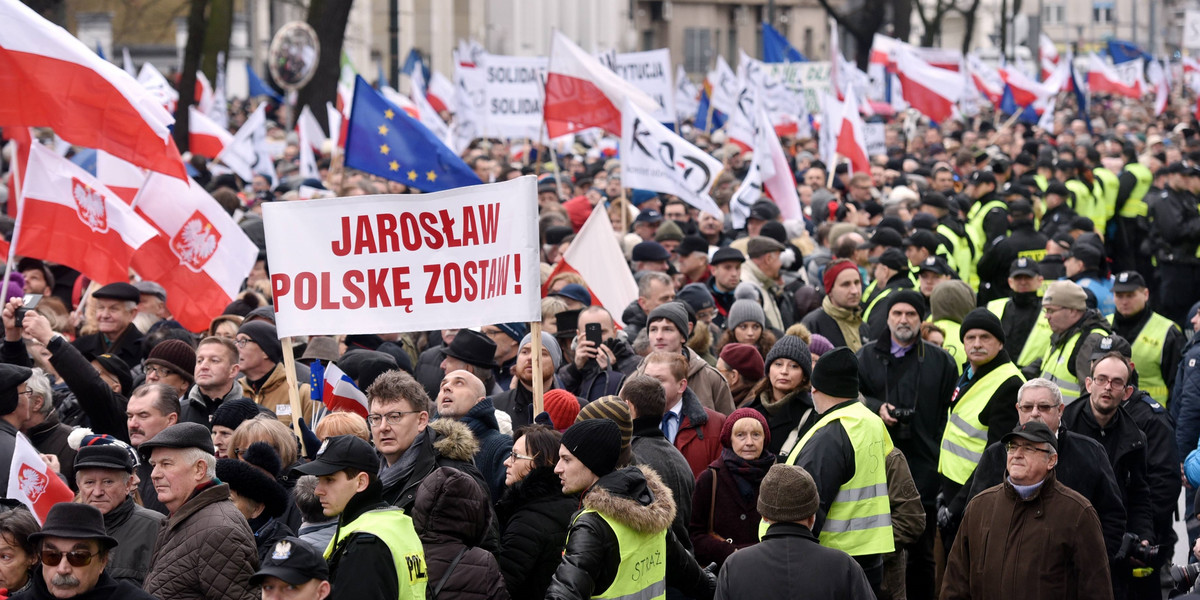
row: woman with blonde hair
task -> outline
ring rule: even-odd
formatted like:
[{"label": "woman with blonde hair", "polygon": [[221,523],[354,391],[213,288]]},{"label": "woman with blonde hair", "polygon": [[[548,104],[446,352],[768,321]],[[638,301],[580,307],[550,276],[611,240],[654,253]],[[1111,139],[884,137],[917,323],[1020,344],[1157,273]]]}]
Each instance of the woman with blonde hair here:
[{"label": "woman with blonde hair", "polygon": [[296,479],[290,476],[293,469],[298,466],[299,454],[299,440],[289,428],[270,415],[260,415],[239,424],[229,441],[228,450],[232,457],[240,460],[251,444],[258,442],[264,442],[273,448],[280,458],[280,467],[275,469],[267,469],[288,492],[289,498],[285,512],[279,518],[293,531],[297,531],[301,523],[301,515],[294,502],[293,491]]},{"label": "woman with blonde hair", "polygon": [[344,435],[354,435],[370,443],[371,439],[369,427],[365,418],[352,412],[344,411],[334,411],[324,416],[319,422],[314,432],[318,440],[324,440],[329,437]]}]

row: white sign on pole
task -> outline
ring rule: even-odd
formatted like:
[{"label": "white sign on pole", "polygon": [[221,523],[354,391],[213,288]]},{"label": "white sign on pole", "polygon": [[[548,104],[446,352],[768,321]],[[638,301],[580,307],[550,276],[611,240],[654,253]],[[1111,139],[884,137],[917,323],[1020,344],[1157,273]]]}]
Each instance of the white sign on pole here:
[{"label": "white sign on pole", "polygon": [[779,81],[785,87],[803,93],[807,112],[811,114],[819,114],[822,109],[820,102],[824,94],[835,95],[832,89],[830,77],[831,63],[827,61],[817,62],[785,63],[763,63],[763,66],[769,74]]},{"label": "white sign on pole", "polygon": [[651,115],[662,123],[674,123],[676,119],[673,82],[669,49],[664,48],[650,51],[627,53],[603,53],[596,58],[624,79],[654,99],[659,105],[659,109]]},{"label": "white sign on pole", "polygon": [[1183,34],[1182,38],[1184,47],[1191,50],[1200,50],[1200,10],[1185,10]]},{"label": "white sign on pole", "polygon": [[881,154],[886,155],[887,151],[885,143],[885,127],[884,123],[865,123],[864,136],[866,146],[866,150],[868,157],[873,157]]},{"label": "white sign on pole", "polygon": [[544,84],[548,67],[548,57],[507,56],[486,54],[481,57],[479,67],[483,73],[484,107],[484,129],[487,135],[508,139],[539,138],[543,119]]},{"label": "white sign on pole", "polygon": [[380,195],[268,204],[263,216],[268,254],[272,257],[271,280],[279,336],[356,334],[470,327],[499,322],[528,322],[540,320],[536,179],[529,175],[509,181],[418,195]]}]

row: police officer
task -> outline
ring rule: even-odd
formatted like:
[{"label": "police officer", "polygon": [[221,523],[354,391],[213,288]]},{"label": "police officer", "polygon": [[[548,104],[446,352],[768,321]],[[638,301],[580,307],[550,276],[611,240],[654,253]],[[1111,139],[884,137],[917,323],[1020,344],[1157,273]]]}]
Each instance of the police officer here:
[{"label": "police officer", "polygon": [[1174,162],[1169,168],[1167,188],[1162,191],[1159,198],[1150,206],[1153,238],[1155,242],[1159,279],[1158,311],[1173,322],[1184,323],[1188,309],[1200,296],[1200,209],[1197,205],[1197,198],[1185,188],[1183,171],[1188,169]]},{"label": "police officer", "polygon": [[1077,214],[1071,206],[1073,202],[1073,195],[1066,185],[1058,181],[1048,183],[1044,193],[1043,202],[1045,209],[1041,218],[1041,227],[1039,231],[1049,239],[1053,239],[1058,233],[1066,233]]},{"label": "police officer", "polygon": [[873,280],[864,293],[862,304],[863,308],[863,319],[868,325],[869,339],[880,339],[887,326],[886,298],[895,291],[914,288],[913,283],[909,275],[909,269],[906,257],[899,249],[889,248],[876,258],[870,259],[873,264]]},{"label": "police officer", "polygon": [[1079,215],[1095,220],[1097,202],[1092,184],[1094,179],[1094,174],[1082,164],[1070,159],[1061,159],[1056,164],[1056,177],[1063,182],[1071,193],[1073,202],[1070,207]]},{"label": "police officer", "polygon": [[1047,238],[1035,230],[1033,224],[1033,208],[1027,196],[1029,191],[1023,188],[1017,192],[1018,198],[1009,202],[1009,224],[1010,232],[1007,237],[994,241],[990,249],[984,253],[977,266],[980,283],[978,303],[985,304],[995,299],[1007,297],[1011,292],[1008,282],[1008,268],[1014,259],[1023,257],[1039,261],[1044,256]]},{"label": "police officer", "polygon": [[379,459],[374,449],[365,441],[353,435],[327,437],[314,460],[297,468],[300,473],[319,477],[314,494],[319,498],[326,516],[338,518],[338,527],[324,556],[329,563],[332,586],[338,597],[383,600],[424,598],[428,580],[422,544],[415,531],[411,518],[401,509],[392,507],[382,500],[382,485],[378,477]]},{"label": "police officer", "polygon": [[936,192],[929,192],[922,195],[919,212],[930,214],[937,218],[936,232],[951,242],[953,246],[953,254],[959,277],[965,281],[970,281],[978,257],[965,228],[951,209],[950,201],[943,194]]},{"label": "police officer", "polygon": [[1136,160],[1136,154],[1132,146],[1127,144],[1123,149],[1125,165],[1118,177],[1118,190],[1116,195],[1113,221],[1116,227],[1108,239],[1111,249],[1114,270],[1118,272],[1136,270],[1146,277],[1152,275],[1153,269],[1148,256],[1142,250],[1142,242],[1149,235],[1149,208],[1146,200],[1154,181],[1154,176],[1150,169]]},{"label": "police officer", "polygon": [[1136,366],[1139,388],[1147,393],[1164,407],[1168,405],[1183,347],[1186,340],[1179,326],[1149,308],[1150,291],[1142,275],[1134,270],[1117,274],[1113,286],[1117,312],[1109,318],[1114,333],[1132,344],[1132,359]]},{"label": "police officer", "polygon": [[883,567],[882,555],[895,550],[884,460],[894,447],[882,419],[858,400],[859,390],[858,361],[850,348],[840,347],[824,355],[814,366],[812,378],[814,408],[821,417],[797,444],[798,450],[789,456],[788,463],[803,467],[814,476],[821,504],[813,530],[823,546],[843,550],[855,558],[864,569],[877,597],[882,597],[880,591]]},{"label": "police officer", "polygon": [[274,544],[259,570],[251,577],[250,582],[252,586],[261,586],[262,600],[323,600],[329,596],[331,590],[329,569],[325,559],[306,542],[296,537],[285,537]]},{"label": "police officer", "polygon": [[1063,262],[1067,279],[1074,282],[1087,289],[1095,296],[1097,307],[1105,316],[1112,315],[1115,310],[1113,299],[1111,280],[1099,273],[1104,260],[1102,244],[1093,234],[1085,234],[1077,238]]},{"label": "police officer", "polygon": [[1006,342],[1005,346],[1012,356],[1016,355],[1015,364],[1019,367],[1026,366],[1044,355],[1049,346],[1052,333],[1048,323],[1042,316],[1042,299],[1037,295],[1044,281],[1038,269],[1038,262],[1029,258],[1018,258],[1011,263],[1007,282],[1012,292],[1008,298],[998,298],[988,303],[986,308],[1000,319]]},{"label": "police officer", "polygon": [[[974,201],[967,214],[966,230],[974,247],[979,255],[989,249],[995,240],[1007,234],[1008,229],[1007,206],[996,194],[997,186],[995,175],[991,171],[976,170],[968,177],[965,192]],[[971,281],[972,285],[977,287],[977,281]]]},{"label": "police officer", "polygon": [[1070,281],[1056,281],[1047,288],[1043,301],[1045,315],[1052,332],[1051,344],[1042,358],[1022,370],[1026,376],[1040,372],[1042,377],[1056,384],[1060,389],[1065,404],[1069,405],[1079,398],[1081,392],[1080,377],[1089,371],[1091,354],[1101,339],[1111,333],[1109,325],[1095,309],[1089,309],[1086,304],[1086,292],[1077,284]]}]

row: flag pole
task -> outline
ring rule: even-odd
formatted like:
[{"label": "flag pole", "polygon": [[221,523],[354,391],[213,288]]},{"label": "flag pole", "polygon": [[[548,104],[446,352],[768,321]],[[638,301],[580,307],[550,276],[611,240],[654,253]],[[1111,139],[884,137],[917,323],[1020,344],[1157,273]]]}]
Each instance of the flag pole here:
[{"label": "flag pole", "polygon": [[[292,415],[292,423],[293,429],[298,438],[302,440],[303,436],[299,421],[303,415],[296,374],[292,338],[288,336],[281,339],[282,350],[290,404]],[[309,423],[310,428],[313,423]]]},{"label": "flag pole", "polygon": [[541,329],[542,325],[540,321],[534,321],[530,323],[531,327],[532,357],[533,387],[533,417],[535,418],[544,411],[544,407],[543,396],[544,398],[543,380],[541,372],[541,350],[542,352]]},{"label": "flag pole", "polygon": [[560,198],[569,198],[563,194],[561,177],[559,175],[561,171],[555,146],[552,140],[548,140],[548,144],[552,158],[554,167],[554,173],[556,185]]},{"label": "flag pole", "polygon": [[136,209],[144,191],[148,186],[151,179],[156,173],[155,171],[147,171],[147,175],[145,179],[130,203],[130,209]]}]

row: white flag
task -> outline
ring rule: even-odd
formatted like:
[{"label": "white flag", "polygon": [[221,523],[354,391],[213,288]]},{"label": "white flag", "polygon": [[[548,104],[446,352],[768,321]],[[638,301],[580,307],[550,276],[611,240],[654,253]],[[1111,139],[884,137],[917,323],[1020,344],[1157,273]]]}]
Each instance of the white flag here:
[{"label": "white flag", "polygon": [[723,214],[709,193],[722,167],[722,163],[682,138],[657,121],[652,115],[627,101],[622,110],[622,132],[620,148],[623,184],[630,188],[646,189],[677,196],[692,206],[722,219]]},{"label": "white flag", "polygon": [[1055,132],[1055,127],[1054,116],[1056,100],[1053,96],[1047,102],[1044,110],[1038,121],[1037,126],[1052,136]]},{"label": "white flag", "polygon": [[253,112],[234,136],[233,142],[225,148],[217,158],[235,172],[245,182],[251,182],[254,174],[261,174],[270,178],[273,187],[278,183],[272,159],[265,146],[265,112],[266,106],[264,102]]},{"label": "white flag", "polygon": [[688,77],[683,65],[678,65],[676,75],[675,100],[675,107],[678,119],[682,122],[683,119],[694,117],[698,111],[699,105],[699,91],[697,87]]}]

